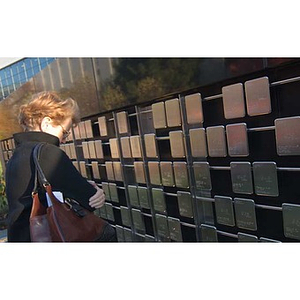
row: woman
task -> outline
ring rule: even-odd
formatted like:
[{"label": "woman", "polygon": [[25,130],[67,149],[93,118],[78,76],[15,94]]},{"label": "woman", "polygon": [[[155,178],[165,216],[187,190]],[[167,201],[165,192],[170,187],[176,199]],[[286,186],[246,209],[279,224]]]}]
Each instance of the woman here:
[{"label": "woman", "polygon": [[[32,206],[32,192],[34,184],[35,167],[32,157],[32,152],[35,145],[40,142],[44,142],[48,143],[43,147],[40,157],[40,164],[53,190],[62,192],[65,197],[71,198],[76,200],[85,208],[92,211],[103,206],[105,201],[105,196],[102,190],[93,182],[89,182],[81,176],[67,155],[59,148],[59,144],[65,141],[69,135],[71,127],[77,125],[80,121],[78,105],[73,99],[69,98],[65,100],[60,99],[56,93],[52,92],[43,92],[36,95],[28,104],[22,105],[20,109],[19,122],[26,132],[18,133],[13,135],[15,142],[16,148],[13,155],[7,164],[6,173],[6,191],[9,208],[7,220],[8,224],[8,242],[30,242],[29,218]],[[109,241],[116,241],[116,237],[114,229],[108,224],[105,229],[105,239]],[[43,192],[41,201],[46,206],[47,201]]]}]

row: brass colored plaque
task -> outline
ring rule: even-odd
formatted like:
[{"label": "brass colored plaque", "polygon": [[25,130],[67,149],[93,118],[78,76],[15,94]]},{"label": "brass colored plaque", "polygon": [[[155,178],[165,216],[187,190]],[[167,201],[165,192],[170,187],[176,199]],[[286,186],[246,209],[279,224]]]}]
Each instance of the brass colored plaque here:
[{"label": "brass colored plaque", "polygon": [[203,116],[202,103],[201,94],[200,93],[196,93],[194,94],[185,96],[185,102],[187,118],[187,123],[190,124],[196,124],[203,123]]},{"label": "brass colored plaque", "polygon": [[300,155],[300,132],[299,128],[300,124],[300,119],[299,115],[294,117],[282,118],[275,120],[275,133],[276,139],[277,153],[279,156]]},{"label": "brass colored plaque", "polygon": [[121,216],[122,220],[122,224],[126,226],[131,227],[131,222],[130,213],[128,208],[124,206],[120,206]]},{"label": "brass colored plaque", "polygon": [[253,235],[242,233],[238,232],[238,242],[258,242],[258,237]]},{"label": "brass colored plaque", "polygon": [[123,228],[123,229],[124,234],[125,242],[133,242],[132,233],[132,231],[131,230],[127,228]]},{"label": "brass colored plaque", "polygon": [[139,207],[140,205],[138,196],[137,187],[135,186],[128,185],[128,192],[130,203],[131,205],[135,207]]},{"label": "brass colored plaque", "polygon": [[177,158],[184,158],[185,156],[185,148],[184,143],[183,132],[181,131],[173,131],[169,132],[170,141],[171,153],[172,157]]},{"label": "brass colored plaque", "polygon": [[80,137],[80,139],[84,139],[88,136],[86,134],[85,125],[83,121],[79,123],[78,126]]},{"label": "brass colored plaque", "polygon": [[230,226],[235,226],[235,224],[233,206],[232,197],[220,196],[215,195],[214,197],[215,201],[215,209],[216,213],[217,221],[220,224]]},{"label": "brass colored plaque", "polygon": [[81,175],[86,178],[87,178],[86,165],[84,161],[81,161],[79,162]]},{"label": "brass colored plaque", "polygon": [[107,131],[108,133],[107,128],[106,117],[104,116],[98,118],[98,123],[100,134],[100,136],[106,136],[108,135]]},{"label": "brass colored plaque", "polygon": [[187,188],[189,188],[189,179],[187,167],[187,163],[185,162],[173,162],[174,173],[175,179],[175,183],[176,187]]},{"label": "brass colored plaque", "polygon": [[125,242],[124,231],[122,226],[118,225],[116,225],[116,230],[117,238],[118,242]]},{"label": "brass colored plaque", "polygon": [[95,144],[96,158],[98,159],[102,159],[104,158],[103,151],[102,141],[100,140],[95,140]]},{"label": "brass colored plaque", "polygon": [[131,158],[132,156],[130,142],[130,138],[128,137],[122,137],[120,138],[122,153],[124,158]]},{"label": "brass colored plaque", "polygon": [[142,162],[134,162],[134,170],[135,172],[136,182],[140,183],[144,183],[145,185],[146,181],[145,176],[144,163]]},{"label": "brass colored plaque", "polygon": [[157,158],[158,156],[157,152],[156,135],[154,134],[145,134],[144,137],[146,152],[146,156],[149,158]]},{"label": "brass colored plaque", "polygon": [[226,143],[224,126],[214,126],[212,127],[207,127],[206,130],[207,136],[207,140],[209,156],[214,157],[226,157],[227,155]]},{"label": "brass colored plaque", "polygon": [[92,159],[96,159],[95,143],[94,141],[90,141],[88,143],[88,147],[91,160]]},{"label": "brass colored plaque", "polygon": [[243,84],[241,83],[231,85],[222,87],[222,91],[223,103],[224,115],[226,119],[231,119],[245,117],[245,104],[244,99]]},{"label": "brass colored plaque", "polygon": [[121,182],[125,181],[123,179],[122,169],[121,162],[115,162],[114,160],[113,165],[115,180],[117,181],[121,181]]},{"label": "brass colored plaque", "polygon": [[174,178],[173,171],[172,162],[162,162],[161,160],[160,165],[160,167],[162,180],[162,184],[165,186],[174,186]]},{"label": "brass colored plaque", "polygon": [[158,214],[156,214],[155,217],[157,228],[157,232],[159,237],[169,239],[169,234],[168,221],[166,216]]},{"label": "brass colored plaque", "polygon": [[69,144],[70,148],[70,155],[71,159],[76,159],[76,153],[75,144],[73,143],[71,143]]},{"label": "brass colored plaque", "polygon": [[128,123],[128,118],[127,113],[128,112],[124,111],[116,114],[118,127],[119,133],[120,134],[128,133],[129,132]]},{"label": "brass colored plaque", "polygon": [[107,219],[111,221],[115,221],[113,209],[113,207],[111,203],[105,203],[106,213]]},{"label": "brass colored plaque", "polygon": [[80,136],[79,125],[73,128],[74,132],[74,139],[78,140],[79,138],[80,140]]},{"label": "brass colored plaque", "polygon": [[[72,162],[74,166],[77,170],[79,172],[80,172],[79,165],[78,167],[78,162],[76,161],[72,161]],[[4,154],[5,154],[5,153],[4,152]]]},{"label": "brass colored plaque", "polygon": [[207,162],[194,162],[193,165],[194,175],[196,184],[196,188],[202,190],[206,190],[210,191],[212,188],[211,180],[209,163]]},{"label": "brass colored plaque", "polygon": [[92,125],[91,120],[86,120],[84,123],[86,135],[87,138],[93,138],[93,136]]},{"label": "brass colored plaque", "polygon": [[155,161],[150,161],[149,160],[148,165],[150,180],[151,184],[156,185],[161,185],[161,178],[159,166],[159,162]]},{"label": "brass colored plaque", "polygon": [[268,77],[263,77],[252,80],[246,81],[245,84],[245,90],[247,107],[247,111],[249,116],[254,116],[267,114],[271,113],[271,102],[269,86],[269,81]]},{"label": "brass colored plaque", "polygon": [[142,187],[138,186],[137,190],[138,192],[139,202],[142,208],[150,209],[149,201],[148,196],[148,189],[146,187]]},{"label": "brass colored plaque", "polygon": [[90,157],[89,153],[88,144],[87,142],[82,142],[82,145],[83,155],[85,159],[89,159]]},{"label": "brass colored plaque", "polygon": [[253,187],[251,170],[251,166],[250,162],[231,162],[230,165],[232,188],[234,193],[249,194],[253,194]]},{"label": "brass colored plaque", "polygon": [[247,131],[247,127],[246,123],[240,123],[236,124],[231,124],[226,126],[227,141],[228,147],[228,152],[229,156],[234,157],[247,156],[249,155],[248,140]]},{"label": "brass colored plaque", "polygon": [[132,209],[132,213],[133,223],[136,229],[137,230],[141,232],[145,232],[145,226],[143,218],[140,210],[134,209]]},{"label": "brass colored plaque", "polygon": [[107,178],[109,180],[115,181],[114,173],[113,168],[113,163],[112,161],[109,161],[105,162],[105,163]]},{"label": "brass colored plaque", "polygon": [[283,220],[284,236],[288,238],[300,240],[300,205],[293,204],[287,203],[283,203],[282,206]]},{"label": "brass colored plaque", "polygon": [[109,188],[110,198],[111,201],[116,202],[118,203],[119,201],[118,193],[117,189],[117,185],[114,183],[108,183]]},{"label": "brass colored plaque", "polygon": [[119,146],[118,145],[118,139],[116,138],[111,138],[113,139],[109,139],[109,140],[111,155],[112,158],[120,158]]},{"label": "brass colored plaque", "polygon": [[179,210],[180,215],[186,217],[190,218],[194,218],[193,211],[192,202],[192,198],[191,193],[187,192],[179,191],[177,191],[177,196],[178,200]]},{"label": "brass colored plaque", "polygon": [[277,175],[277,170],[276,163],[274,162],[254,162],[253,165],[253,172],[254,182],[255,192],[257,195],[268,196],[272,196],[276,197],[279,196],[278,184]]},{"label": "brass colored plaque", "polygon": [[64,150],[69,157],[70,159],[71,157],[71,151],[70,144],[65,144]]},{"label": "brass colored plaque", "polygon": [[167,127],[166,122],[165,106],[164,102],[158,102],[160,103],[156,103],[152,104],[152,109],[154,128],[156,129],[165,128]]},{"label": "brass colored plaque", "polygon": [[254,231],[258,230],[257,229],[256,217],[255,208],[255,204],[253,200],[249,199],[238,198],[234,198],[234,204],[236,220],[237,227],[242,229],[246,229]]},{"label": "brass colored plaque", "polygon": [[163,190],[164,189],[152,188],[152,194],[153,204],[155,211],[161,212],[162,213],[166,213],[166,207],[165,198]]},{"label": "brass colored plaque", "polygon": [[195,129],[190,129],[189,132],[191,148],[191,152],[193,157],[207,157],[207,149],[206,136],[205,129],[203,128],[197,128]]},{"label": "brass colored plaque", "polygon": [[131,136],[130,139],[131,148],[132,152],[132,157],[137,158],[141,158],[142,156],[141,147],[141,143],[140,136]]},{"label": "brass colored plaque", "polygon": [[202,242],[218,242],[217,232],[216,227],[204,224],[201,224],[200,226],[201,232]]},{"label": "brass colored plaque", "polygon": [[106,182],[102,182],[102,189],[104,192],[106,201],[107,200],[111,200],[109,188],[109,184]]},{"label": "brass colored plaque", "polygon": [[180,242],[182,242],[182,236],[180,220],[176,218],[170,217],[168,217],[167,220],[168,220],[169,234],[170,238],[175,241]]},{"label": "brass colored plaque", "polygon": [[100,174],[99,170],[98,163],[97,161],[92,161],[92,170],[94,179],[100,179]]},{"label": "brass colored plaque", "polygon": [[169,100],[165,102],[165,106],[167,119],[168,128],[169,127],[181,126],[181,118],[179,101],[176,97],[176,99]]}]

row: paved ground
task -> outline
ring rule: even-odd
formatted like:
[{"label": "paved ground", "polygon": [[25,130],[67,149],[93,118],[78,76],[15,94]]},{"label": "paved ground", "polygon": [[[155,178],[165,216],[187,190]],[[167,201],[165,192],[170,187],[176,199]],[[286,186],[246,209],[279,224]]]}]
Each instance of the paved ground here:
[{"label": "paved ground", "polygon": [[0,233],[0,242],[6,242],[7,240],[7,230],[1,230]]}]

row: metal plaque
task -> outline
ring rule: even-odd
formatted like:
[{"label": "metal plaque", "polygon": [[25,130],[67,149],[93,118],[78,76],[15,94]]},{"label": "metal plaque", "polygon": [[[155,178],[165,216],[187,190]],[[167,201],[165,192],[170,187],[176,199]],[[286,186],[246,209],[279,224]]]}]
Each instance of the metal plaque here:
[{"label": "metal plaque", "polygon": [[165,102],[165,104],[166,114],[168,127],[182,126],[181,125],[181,118],[179,101],[176,97],[176,99],[169,100]]},{"label": "metal plaque", "polygon": [[131,205],[135,207],[139,207],[140,205],[138,196],[137,187],[135,186],[128,185],[128,192],[130,203]]},{"label": "metal plaque", "polygon": [[93,136],[92,125],[91,120],[86,120],[84,123],[86,135],[87,138],[93,138]]},{"label": "metal plaque", "polygon": [[119,202],[118,192],[117,189],[117,185],[114,183],[108,183],[110,195],[110,200],[114,202]]},{"label": "metal plaque", "polygon": [[87,178],[86,165],[84,161],[80,161],[79,164],[80,168],[80,172],[83,177]]},{"label": "metal plaque", "polygon": [[77,170],[79,172],[80,172],[79,165],[78,167],[78,162],[76,161],[72,161],[72,162],[74,166]]},{"label": "metal plaque", "polygon": [[116,113],[117,122],[119,133],[120,134],[128,133],[129,132],[128,119],[127,112],[125,111],[121,111],[123,112]]},{"label": "metal plaque", "polygon": [[256,217],[255,208],[255,204],[253,200],[249,199],[238,198],[234,198],[234,204],[236,220],[237,227],[242,229],[246,229],[254,231],[258,230],[257,229]]},{"label": "metal plaque", "polygon": [[167,220],[168,220],[169,234],[169,235],[171,239],[178,242],[182,242],[182,236],[180,220],[176,218],[168,217]]},{"label": "metal plaque", "polygon": [[282,242],[277,240],[261,237],[260,237],[259,241],[262,242],[271,242],[280,243]]},{"label": "metal plaque", "polygon": [[142,162],[134,162],[134,170],[135,172],[136,182],[140,183],[144,183],[145,185],[146,181],[145,176],[144,163]]},{"label": "metal plaque", "polygon": [[189,179],[187,167],[187,163],[185,162],[173,162],[174,174],[175,179],[175,183],[176,187],[187,188],[189,188]]},{"label": "metal plaque", "polygon": [[106,117],[104,116],[98,118],[98,123],[100,134],[100,136],[107,136],[108,134],[107,128]]},{"label": "metal plaque", "polygon": [[145,232],[145,226],[143,218],[140,210],[134,209],[132,209],[132,215],[133,223],[135,227],[135,229],[141,232]]},{"label": "metal plaque", "polygon": [[194,162],[193,165],[194,174],[196,186],[197,189],[204,190],[209,190],[209,192],[212,188],[211,180],[209,163],[207,162]]},{"label": "metal plaque", "polygon": [[111,161],[107,162],[105,162],[105,166],[106,170],[107,178],[109,180],[115,181],[114,173],[113,168],[113,162]]},{"label": "metal plaque", "polygon": [[74,137],[76,140],[80,139],[79,125],[73,128],[74,133]]},{"label": "metal plaque", "polygon": [[238,232],[238,242],[258,242],[258,237],[253,235],[242,233]]},{"label": "metal plaque", "polygon": [[192,198],[191,193],[187,192],[179,191],[177,191],[177,195],[178,201],[179,211],[180,215],[186,217],[190,218],[194,218],[193,211],[192,202]]},{"label": "metal plaque", "polygon": [[161,177],[160,173],[159,162],[155,161],[149,161],[148,163],[148,167],[150,179],[151,184],[156,185],[161,185]]},{"label": "metal plaque", "polygon": [[88,138],[87,137],[87,136],[85,128],[85,124],[83,121],[78,124],[78,126],[81,140],[82,139]]},{"label": "metal plaque", "polygon": [[116,225],[116,230],[117,238],[118,242],[124,242],[125,240],[123,227],[119,225]]},{"label": "metal plaque", "polygon": [[279,196],[278,184],[277,175],[277,167],[275,162],[254,162],[253,165],[253,170],[254,184],[255,192],[257,195],[268,196],[272,196],[276,197]]},{"label": "metal plaque", "polygon": [[253,194],[253,187],[251,170],[251,166],[250,162],[231,162],[230,165],[231,176],[232,184],[232,188],[234,193],[249,194]]},{"label": "metal plaque", "polygon": [[107,219],[111,221],[115,221],[113,209],[113,207],[111,203],[105,203],[106,213]]},{"label": "metal plaque", "polygon": [[149,235],[145,234],[145,240],[143,241],[148,242],[155,242],[155,238]]},{"label": "metal plaque", "polygon": [[207,157],[207,149],[206,136],[205,129],[203,128],[198,128],[194,129],[191,129],[190,128],[189,133],[191,148],[191,152],[193,157]]},{"label": "metal plaque", "polygon": [[106,206],[104,205],[100,208],[99,209],[99,216],[102,218],[107,219]]},{"label": "metal plaque", "polygon": [[214,157],[226,157],[227,155],[226,143],[224,126],[214,126],[212,127],[207,127],[206,130],[207,136],[207,140],[209,156]]},{"label": "metal plaque", "polygon": [[282,206],[283,220],[284,236],[288,238],[300,240],[300,205],[293,204],[287,203],[283,203]]},{"label": "metal plaque", "polygon": [[138,192],[139,202],[141,207],[146,209],[150,209],[149,201],[148,196],[148,189],[146,187],[142,187],[138,186],[137,190]]},{"label": "metal plaque", "polygon": [[100,177],[99,166],[98,168],[98,163],[97,161],[93,161],[91,162],[93,175],[94,179],[101,179]]},{"label": "metal plaque", "polygon": [[102,182],[102,188],[104,192],[105,196],[106,201],[107,200],[111,200],[109,188],[109,186],[107,182]]},{"label": "metal plaque", "polygon": [[103,151],[102,141],[100,140],[95,140],[95,144],[93,145],[95,145],[96,157],[98,159],[102,159],[104,158]]},{"label": "metal plaque", "polygon": [[202,242],[218,242],[217,232],[216,227],[204,224],[201,224],[200,226],[201,232]]},{"label": "metal plaque", "polygon": [[65,144],[65,150],[66,154],[70,157],[68,158],[72,158],[71,148],[70,144]]},{"label": "metal plaque", "polygon": [[76,159],[76,153],[75,144],[73,143],[71,143],[69,144],[70,148],[70,155],[71,159]]},{"label": "metal plaque", "polygon": [[120,140],[122,152],[124,158],[131,158],[132,156],[130,142],[130,138],[128,137],[121,137]]},{"label": "metal plaque", "polygon": [[166,213],[166,205],[165,198],[163,190],[164,189],[152,188],[152,193],[153,205],[155,210],[160,212],[162,213]]},{"label": "metal plaque", "polygon": [[111,138],[113,139],[109,139],[109,140],[111,155],[112,158],[120,158],[119,146],[118,145],[118,139],[116,138]]},{"label": "metal plaque", "polygon": [[165,106],[164,102],[158,102],[160,103],[156,103],[152,104],[153,123],[155,129],[165,128],[167,127],[166,123]]},{"label": "metal plaque", "polygon": [[247,127],[246,123],[240,123],[236,124],[231,124],[226,126],[227,143],[228,147],[228,152],[229,156],[233,157],[248,156],[249,154],[248,140],[247,131]]},{"label": "metal plaque", "polygon": [[131,223],[130,212],[128,208],[129,207],[121,206],[120,207],[121,216],[122,220],[122,224],[126,226],[131,227]]},{"label": "metal plaque", "polygon": [[125,242],[133,242],[132,233],[132,231],[130,229],[126,228],[123,229],[124,233]]},{"label": "metal plaque", "polygon": [[279,156],[300,155],[300,132],[299,128],[300,124],[300,116],[292,117],[285,118],[275,119],[274,124],[275,122],[275,131],[276,141],[277,153]]},{"label": "metal plaque", "polygon": [[220,196],[215,195],[214,197],[215,201],[215,207],[217,222],[220,224],[230,226],[235,226],[235,224],[233,206],[232,197]]},{"label": "metal plaque", "polygon": [[122,167],[121,162],[115,162],[114,160],[113,165],[115,179],[116,181],[120,181],[123,182],[124,180],[123,181]]},{"label": "metal plaque", "polygon": [[144,137],[146,152],[146,156],[149,158],[157,158],[158,156],[157,152],[156,135],[154,134],[145,134]]},{"label": "metal plaque", "polygon": [[251,80],[245,82],[245,89],[247,108],[248,115],[251,116],[262,115],[271,113],[271,102],[269,86],[269,81],[268,77],[262,77],[257,79]]},{"label": "metal plaque", "polygon": [[169,134],[170,141],[171,153],[172,157],[177,158],[184,158],[185,156],[185,148],[184,143],[183,132],[181,131],[170,131]]},{"label": "metal plaque", "polygon": [[245,117],[245,104],[244,99],[243,84],[241,83],[231,85],[222,87],[222,91],[223,103],[224,115],[226,119],[232,119],[236,118]]},{"label": "metal plaque", "polygon": [[96,159],[95,143],[94,141],[89,141],[88,144],[89,154],[91,159]]},{"label": "metal plaque", "polygon": [[187,119],[187,123],[190,124],[196,124],[203,123],[203,116],[202,103],[201,94],[200,93],[196,93],[191,95],[185,96],[185,102]]},{"label": "metal plaque", "polygon": [[82,145],[83,155],[85,159],[89,159],[90,157],[89,153],[88,144],[87,142],[82,142]]},{"label": "metal plaque", "polygon": [[162,180],[162,184],[165,186],[174,186],[174,178],[173,171],[172,162],[162,162],[161,160],[160,165],[160,167]]},{"label": "metal plaque", "polygon": [[132,157],[136,158],[140,158],[142,157],[141,146],[141,141],[140,136],[131,136],[130,139],[131,149],[132,153]]},{"label": "metal plaque", "polygon": [[167,239],[169,238],[169,234],[168,221],[166,216],[158,214],[156,214],[155,217],[157,228],[157,232],[159,237],[165,238]]}]

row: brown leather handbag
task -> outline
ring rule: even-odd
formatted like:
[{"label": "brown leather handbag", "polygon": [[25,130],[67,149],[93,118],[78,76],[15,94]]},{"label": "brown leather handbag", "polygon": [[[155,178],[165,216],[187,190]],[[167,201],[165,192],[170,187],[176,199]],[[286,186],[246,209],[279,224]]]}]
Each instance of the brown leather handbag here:
[{"label": "brown leather handbag", "polygon": [[[33,203],[30,218],[30,228],[31,240],[34,242],[93,242],[102,241],[104,230],[108,223],[94,214],[94,213],[84,208],[77,202],[71,199],[65,199],[64,203],[60,202],[53,193],[50,183],[47,181],[39,163],[39,156],[44,143],[38,143],[33,150],[33,157],[36,168],[34,189],[32,193]],[[52,205],[46,208],[40,201],[39,198],[38,189],[39,183],[48,195],[52,204]]]}]

